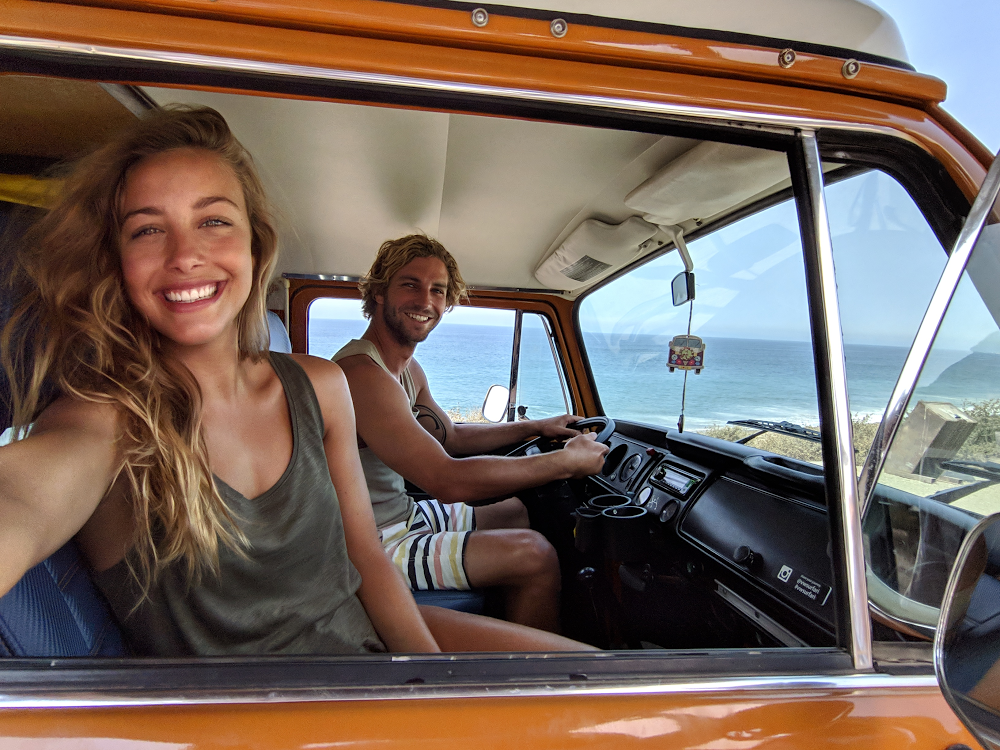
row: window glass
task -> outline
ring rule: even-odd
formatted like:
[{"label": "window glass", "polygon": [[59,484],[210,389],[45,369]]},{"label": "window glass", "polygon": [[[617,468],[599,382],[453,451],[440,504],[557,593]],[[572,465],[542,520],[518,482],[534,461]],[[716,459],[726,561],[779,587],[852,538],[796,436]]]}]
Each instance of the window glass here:
[{"label": "window glass", "polygon": [[522,325],[518,371],[517,404],[528,408],[525,416],[530,419],[536,419],[568,413],[563,387],[554,357],[549,335],[541,315],[533,313],[525,313],[522,318]]},{"label": "window glass", "polygon": [[[785,421],[812,428],[818,427],[817,395],[805,287],[804,267],[795,204],[789,200],[741,219],[689,244],[696,278],[696,297],[692,305],[672,305],[670,281],[684,266],[675,250],[634,270],[585,297],[580,306],[579,320],[587,354],[603,407],[608,416],[670,426],[678,423],[685,377],[680,369],[669,372],[667,360],[671,338],[689,331],[704,340],[704,368],[687,376],[685,429],[731,440],[746,438],[757,431],[727,424],[731,420]],[[752,440],[754,446],[804,460],[821,462],[819,443],[767,431]]]},{"label": "window glass", "polygon": [[[515,312],[511,311],[458,305],[447,313],[425,341],[419,344],[414,357],[425,371],[435,400],[455,421],[482,421],[481,406],[491,384],[509,386]],[[361,300],[322,298],[310,304],[308,323],[308,352],[316,356],[330,357],[351,339],[361,337],[369,323],[361,314]],[[530,376],[527,387],[529,394],[538,394],[540,408],[531,414],[540,414],[546,404],[554,403],[540,371]],[[555,378],[551,354],[548,354],[550,375]],[[533,334],[531,347],[537,348],[537,338]]]},{"label": "window glass", "polygon": [[514,311],[463,306],[455,308],[444,317],[425,342],[418,345],[415,357],[425,371],[435,401],[446,410],[453,421],[482,421],[481,408],[489,387],[494,384],[509,386],[513,345]]},{"label": "window glass", "polygon": [[869,591],[874,602],[899,618],[914,620],[933,628],[948,574],[961,540],[979,516],[1000,511],[1000,279],[1000,223],[985,228],[949,308],[888,453],[864,522],[866,550],[870,564]]},{"label": "window glass", "polygon": [[907,192],[891,177],[879,171],[870,171],[827,185],[825,193],[831,230],[844,341],[847,376],[859,470],[866,455],[918,327],[948,255]]},{"label": "window glass", "polygon": [[360,299],[319,298],[311,303],[308,310],[307,328],[308,332],[307,351],[314,356],[330,358],[350,340],[360,337],[367,327],[368,321],[363,317]]}]

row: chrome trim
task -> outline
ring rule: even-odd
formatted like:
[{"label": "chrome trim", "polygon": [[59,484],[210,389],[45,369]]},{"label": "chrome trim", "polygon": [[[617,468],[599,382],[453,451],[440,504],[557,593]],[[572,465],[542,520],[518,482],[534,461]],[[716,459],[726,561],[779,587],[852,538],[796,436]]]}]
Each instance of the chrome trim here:
[{"label": "chrome trim", "polygon": [[545,330],[561,388],[566,414],[570,414],[574,413],[570,403],[570,399],[565,374],[563,370],[563,364],[558,353],[557,341],[553,329],[547,316],[539,313],[533,313],[539,317]]},{"label": "chrome trim", "polygon": [[130,112],[140,119],[149,111],[157,106],[153,100],[135,86],[107,83],[102,83],[98,85]]},{"label": "chrome trim", "polygon": [[[468,285],[467,289],[471,291],[491,292],[496,291],[504,292],[546,294],[558,296],[569,295],[568,291],[543,288],[530,288],[472,285]],[[282,274],[282,278],[289,279],[348,282],[359,283],[362,277],[358,276],[314,273],[293,273],[287,272]]]},{"label": "chrome trim", "polygon": [[800,136],[808,187],[807,195],[814,220],[817,270],[825,340],[829,358],[828,362],[832,393],[833,425],[824,425],[824,431],[833,430],[837,453],[836,466],[825,466],[827,483],[835,470],[841,495],[839,506],[844,537],[843,542],[847,591],[849,602],[850,650],[856,670],[870,670],[873,666],[870,625],[863,545],[853,444],[853,430],[847,384],[847,377],[832,243],[823,188],[822,162],[815,131],[804,131]]},{"label": "chrome trim", "polygon": [[509,381],[508,405],[506,421],[511,423],[517,419],[516,411],[517,403],[517,390],[519,371],[520,349],[524,310],[518,309],[515,312],[512,347],[511,366]]},{"label": "chrome trim", "polygon": [[912,630],[914,634],[919,634],[931,641],[935,636],[935,629],[927,627],[925,624],[901,618],[888,612],[876,603],[869,600],[869,609],[873,614],[890,622]]},{"label": "chrome trim", "polygon": [[50,54],[81,55],[91,60],[105,58],[112,62],[124,60],[149,64],[166,64],[210,71],[249,73],[269,76],[398,88],[420,91],[508,99],[547,104],[562,104],[580,107],[682,117],[688,122],[713,124],[793,136],[797,130],[823,128],[885,134],[922,146],[914,137],[885,125],[855,124],[805,117],[702,107],[637,99],[625,99],[606,96],[572,94],[353,71],[221,57],[188,53],[113,47],[0,34],[0,48]]},{"label": "chrome trim", "polygon": [[29,697],[0,693],[0,709],[57,708],[104,708],[109,707],[225,704],[225,705],[374,700],[466,699],[512,697],[583,697],[643,695],[706,695],[738,691],[743,699],[753,690],[768,693],[783,691],[800,695],[805,691],[818,692],[913,689],[939,691],[934,675],[891,675],[868,673],[838,676],[812,675],[761,677],[710,678],[670,683],[648,678],[645,684],[635,684],[635,678],[616,684],[592,685],[585,682],[570,684],[479,685],[459,688],[411,685],[377,688],[332,688],[316,687],[282,690],[259,688],[227,693],[193,690],[164,692],[150,691],[142,695],[84,692],[61,690],[46,694],[42,691]]},{"label": "chrome trim", "polygon": [[357,283],[361,280],[360,276],[328,274],[285,273],[282,273],[282,278],[287,279],[328,281],[347,282]]},{"label": "chrome trim", "polygon": [[[963,723],[985,747],[996,748],[1000,740],[995,734],[994,729],[979,722],[972,722],[967,719],[968,710],[958,702],[955,695],[945,680],[944,669],[944,660],[945,640],[949,635],[947,625],[955,616],[952,611],[961,580],[959,561],[966,561],[974,546],[979,543],[987,528],[997,523],[997,515],[992,515],[983,519],[964,537],[956,556],[956,562],[949,575],[943,598],[943,604],[937,626],[933,646],[933,661],[935,676],[945,700]],[[969,696],[963,696],[974,705],[979,702]],[[989,706],[990,713],[996,714],[994,707]],[[956,628],[952,628],[951,638],[954,638]],[[963,597],[964,605],[968,607],[968,600]]]},{"label": "chrome trim", "polygon": [[923,366],[983,227],[1000,190],[1000,152],[998,152],[986,176],[947,262],[919,327],[891,396],[882,421],[878,428],[858,481],[859,493],[863,499],[862,518],[867,512],[890,445],[902,420],[905,409],[915,388]]}]

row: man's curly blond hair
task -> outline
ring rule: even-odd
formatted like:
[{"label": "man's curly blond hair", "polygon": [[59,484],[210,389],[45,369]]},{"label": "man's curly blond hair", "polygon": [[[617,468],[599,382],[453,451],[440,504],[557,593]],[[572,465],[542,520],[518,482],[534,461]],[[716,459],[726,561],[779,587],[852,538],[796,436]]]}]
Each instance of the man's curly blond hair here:
[{"label": "man's curly blond hair", "polygon": [[455,259],[439,241],[422,234],[411,234],[398,239],[386,241],[382,244],[370,269],[358,284],[362,296],[364,316],[370,319],[374,314],[377,304],[375,296],[384,295],[392,277],[415,258],[432,257],[441,260],[445,265],[448,275],[448,286],[446,296],[446,312],[467,298],[466,285],[462,277]]}]

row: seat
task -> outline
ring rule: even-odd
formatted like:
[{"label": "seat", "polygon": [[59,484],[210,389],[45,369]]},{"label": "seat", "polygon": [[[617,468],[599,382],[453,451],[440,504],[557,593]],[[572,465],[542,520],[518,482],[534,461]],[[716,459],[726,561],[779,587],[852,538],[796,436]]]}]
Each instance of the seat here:
[{"label": "seat", "polygon": [[69,657],[124,656],[126,651],[121,633],[109,607],[93,585],[74,542],[70,541],[50,557],[27,572],[14,588],[0,599],[0,656],[15,657]]}]

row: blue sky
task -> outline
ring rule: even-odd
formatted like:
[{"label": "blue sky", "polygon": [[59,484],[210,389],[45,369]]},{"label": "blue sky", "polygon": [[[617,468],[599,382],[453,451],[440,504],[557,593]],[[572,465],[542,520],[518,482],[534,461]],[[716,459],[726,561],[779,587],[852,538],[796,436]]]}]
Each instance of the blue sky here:
[{"label": "blue sky", "polygon": [[873,0],[892,16],[900,29],[912,63],[917,70],[940,78],[948,84],[948,94],[943,106],[979,138],[995,154],[1000,147],[1000,51],[997,44],[997,35],[1000,30],[1000,0]]}]

